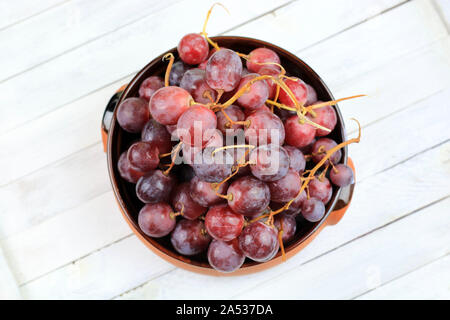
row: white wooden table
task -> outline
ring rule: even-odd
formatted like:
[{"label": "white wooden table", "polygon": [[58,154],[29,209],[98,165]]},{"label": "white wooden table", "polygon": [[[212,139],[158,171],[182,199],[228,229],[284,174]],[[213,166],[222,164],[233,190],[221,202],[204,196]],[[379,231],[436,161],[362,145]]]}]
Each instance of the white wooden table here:
[{"label": "white wooden table", "polygon": [[[345,299],[450,298],[450,38],[450,0],[295,0],[223,1],[231,15],[218,8],[213,13],[208,29],[210,34],[244,35],[269,41],[296,53],[320,74],[337,97],[367,92],[368,98],[340,103],[345,119],[356,116],[363,125],[362,142],[349,148],[357,169],[357,185],[351,207],[338,226],[326,228],[309,246],[287,262],[266,271],[248,276],[219,278],[194,274],[174,267],[150,252],[132,233],[122,218],[112,193],[99,134],[100,122],[105,104],[113,92],[155,56],[174,46],[185,32],[199,32],[210,1],[78,0],[0,1],[0,225],[0,298],[88,299],[245,298],[341,298]],[[349,136],[354,135],[354,126],[348,120]]]}]

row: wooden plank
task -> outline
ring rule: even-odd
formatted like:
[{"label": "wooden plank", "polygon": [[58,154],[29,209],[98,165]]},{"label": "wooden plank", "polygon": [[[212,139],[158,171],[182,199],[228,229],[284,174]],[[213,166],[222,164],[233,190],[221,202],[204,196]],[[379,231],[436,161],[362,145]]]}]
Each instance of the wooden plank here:
[{"label": "wooden plank", "polygon": [[51,270],[73,261],[75,257],[79,258],[97,249],[101,248],[130,234],[129,226],[124,222],[112,192],[108,192],[73,209],[69,210],[50,219],[10,238],[5,239],[2,243],[5,255],[18,282],[23,283],[42,275]]},{"label": "wooden plank", "polygon": [[[179,0],[159,1],[154,0],[150,1],[131,0],[126,2],[102,0],[93,1],[85,0],[74,0],[66,3],[19,24],[5,30],[0,31],[0,42],[8,42],[8,47],[0,52],[0,61],[11,61],[3,66],[0,81],[18,74],[68,51],[145,17],[153,17],[159,14],[160,10],[171,6]],[[33,54],[29,55],[32,49]]]},{"label": "wooden plank", "polygon": [[[48,114],[24,126],[0,136],[0,165],[5,165],[5,169],[0,174],[0,184],[5,185],[9,181],[25,176],[48,164],[68,156],[77,151],[98,142],[101,138],[100,133],[101,118],[107,102],[118,88],[129,81],[132,77],[128,77],[95,92],[64,107]],[[39,143],[29,143],[35,140]],[[30,157],[34,161],[29,161]]]},{"label": "wooden plank", "polygon": [[[198,288],[198,294],[197,298],[208,297],[212,298],[211,291],[216,294],[215,298],[226,298],[260,283],[271,277],[322,254],[372,230],[397,219],[420,207],[425,206],[448,195],[450,181],[443,178],[449,170],[448,155],[450,148],[450,142],[402,163],[396,167],[370,177],[359,183],[356,189],[352,205],[344,219],[335,228],[326,228],[313,243],[287,262],[279,266],[260,273],[243,277],[223,278],[208,277],[179,270],[169,273],[160,279],[158,283],[150,282],[138,290],[144,295],[149,294],[159,297],[163,294],[172,294],[174,298],[178,298],[189,292],[184,286],[189,286],[202,280],[202,286]],[[61,291],[67,297],[76,294],[77,288],[84,287],[89,279],[94,276],[94,271],[83,276],[78,286],[68,288],[64,283],[70,265],[58,269],[33,281],[25,284],[22,288],[24,292],[30,292],[29,297],[40,297],[41,289],[48,296],[56,298],[61,297]],[[107,248],[109,253],[104,255],[106,260],[109,255],[118,256],[140,270],[126,273],[118,269],[115,276],[127,283],[126,291],[143,284],[140,269],[151,269],[153,264],[161,260],[157,256],[147,264],[141,263],[142,257],[133,261],[128,251],[134,251],[133,247],[126,247],[113,244]],[[124,291],[123,285],[117,288],[105,283],[111,291],[96,295],[95,298],[110,298],[120,294]],[[79,263],[89,266],[89,256],[81,259]],[[51,287],[52,282],[58,282],[62,283],[61,287]],[[44,261],[39,262],[53,265],[54,261]],[[371,199],[386,199],[374,203]],[[168,266],[164,272],[170,271],[174,267]],[[148,249],[146,255],[152,255]],[[173,281],[176,277],[180,281]],[[151,274],[148,279],[154,278]],[[396,194],[395,199],[391,194]],[[368,208],[367,203],[372,203]],[[420,192],[420,197],[416,196]],[[99,287],[103,286],[100,282]]]},{"label": "wooden plank", "polygon": [[[439,16],[430,1],[420,0],[407,3],[354,28],[348,30],[314,46],[298,52],[298,56],[305,60],[326,82],[331,84],[340,83],[355,77],[363,70],[370,71],[394,58],[402,56],[414,49],[419,49],[433,41],[448,36],[447,31]],[[357,74],[352,65],[358,65]]]},{"label": "wooden plank", "polygon": [[0,250],[0,300],[15,299],[20,299],[21,297],[17,284],[9,268],[8,263],[6,259],[3,254],[1,247]]},{"label": "wooden plank", "polygon": [[[126,5],[120,2],[112,2],[105,0],[95,1],[80,0],[72,1],[44,13],[26,22],[12,27],[0,33],[0,41],[8,39],[11,43],[7,50],[0,52],[0,60],[13,56],[14,60],[3,68],[1,80],[11,77],[69,50],[149,15],[154,15],[163,8],[172,5],[176,1],[154,1],[142,3],[142,1],[136,0],[129,1]],[[390,0],[376,1],[369,5],[360,6],[358,0],[337,1],[326,3],[327,11],[334,13],[326,23],[317,25],[324,37],[329,35],[329,25],[337,25],[336,31],[363,20],[368,16],[373,16],[386,9],[399,4],[402,0]],[[269,18],[276,16],[283,15],[282,19],[290,25],[283,24],[293,30],[303,28],[315,20],[295,19],[299,12],[309,12],[306,18],[315,19],[322,15],[323,10],[311,2],[297,2],[290,6],[279,9],[262,24],[269,35],[286,34],[284,29],[280,30],[279,19]],[[249,28],[247,24],[240,29],[251,34],[253,26]],[[309,38],[301,38],[302,40],[317,41],[312,33],[308,33]],[[27,54],[32,46],[34,55]],[[56,43],[54,39],[61,39]],[[266,19],[257,19],[261,22]],[[95,17],[91,12],[96,12]],[[291,42],[295,41],[292,36]]]},{"label": "wooden plank", "polygon": [[450,283],[450,256],[446,256],[401,277],[374,289],[358,297],[357,299],[362,300],[397,299],[425,299],[429,300],[446,299],[450,299],[450,288],[448,284]]},{"label": "wooden plank", "polygon": [[72,209],[112,189],[108,174],[106,158],[101,144],[97,143],[54,164],[31,174],[18,181],[0,189],[0,198],[5,200],[0,202],[0,239],[17,233],[27,228],[37,225],[59,213]]},{"label": "wooden plank", "polygon": [[130,276],[139,283],[143,282],[147,279],[156,277],[163,274],[169,269],[173,267],[158,257],[145,247],[136,237],[132,236],[116,243],[102,250],[96,252],[89,256],[22,287],[22,294],[24,298],[33,299],[33,297],[40,297],[44,299],[91,299],[106,298],[111,297],[111,293],[116,292],[122,292],[129,289]]},{"label": "wooden plank", "polygon": [[403,0],[387,0],[364,2],[356,0],[350,0],[330,1],[324,0],[319,7],[316,1],[297,1],[288,6],[275,10],[272,14],[262,17],[226,33],[232,35],[241,35],[265,40],[271,42],[292,52],[296,52],[329,38],[366,20],[372,19],[381,13],[404,2]]},{"label": "wooden plank", "polygon": [[[1,105],[12,106],[3,110],[0,120],[0,132],[3,133],[17,126],[46,113],[128,75],[140,69],[155,57],[170,48],[176,46],[181,36],[188,32],[200,32],[208,5],[202,0],[180,2],[175,6],[162,9],[157,15],[144,18],[139,20],[69,52],[0,84],[0,91],[6,93]],[[276,8],[289,0],[278,0],[274,1],[266,0],[259,1],[257,7],[249,2],[244,2],[237,0],[231,0],[226,3],[233,15],[229,16],[226,12],[215,12],[212,20],[208,29],[211,34],[215,34],[222,30],[234,27]],[[170,28],[179,25],[179,17],[185,17],[182,27]]]},{"label": "wooden plank", "polygon": [[[283,274],[260,286],[255,287],[234,297],[240,299],[349,299],[369,289],[376,287],[420,266],[444,255],[450,250],[450,217],[447,210],[450,205],[450,198],[447,199],[413,214],[397,222],[368,235],[339,249]],[[448,287],[448,283],[441,282],[438,287]]]},{"label": "wooden plank", "polygon": [[[361,180],[380,171],[396,164],[428,148],[446,141],[450,139],[450,133],[447,122],[436,120],[436,114],[442,115],[445,120],[450,116],[450,110],[443,101],[450,99],[450,88],[427,99],[421,101],[387,118],[381,120],[370,126],[363,129],[361,144],[349,146],[349,153],[354,161],[358,172],[358,179]],[[351,127],[355,128],[354,123]]]},{"label": "wooden plank", "polygon": [[[393,60],[377,69],[364,73],[360,76],[341,83],[332,84],[331,88],[337,98],[359,93],[365,93],[369,97],[347,101],[340,103],[341,111],[346,121],[351,117],[355,117],[364,125],[370,124],[403,109],[407,106],[417,102],[449,87],[450,79],[450,37],[446,37],[411,54]],[[414,66],[414,72],[418,77],[411,77],[411,66]],[[418,80],[419,77],[427,80]]]},{"label": "wooden plank", "polygon": [[15,24],[26,20],[33,16],[38,14],[44,12],[49,9],[69,0],[43,0],[39,1],[31,0],[21,0],[19,1],[4,1],[0,2],[0,30],[7,28]]},{"label": "wooden plank", "polygon": [[[58,159],[95,142],[99,139],[95,131],[105,103],[113,91],[130,78],[117,82],[86,97],[69,104],[54,112],[37,119],[24,126],[0,136],[0,165],[8,169],[0,172],[0,184],[5,184]],[[363,102],[366,110],[377,110],[378,112],[371,112],[368,116],[385,116],[397,107],[402,108],[415,101],[440,90],[448,83],[449,74],[448,39],[445,46],[437,46],[427,47],[430,52],[403,58],[388,65],[379,71],[370,72],[356,64],[351,66],[353,74],[361,74],[353,82],[347,81],[349,90],[343,90],[337,85],[330,85],[332,89],[337,88],[336,96],[350,95],[356,92],[366,92],[370,95],[370,99],[341,103],[346,108],[356,105],[351,114],[359,118],[358,112]],[[429,75],[431,80],[410,93],[409,86],[402,86],[402,82],[411,81],[409,66],[406,62],[418,64],[418,70],[424,72]],[[375,83],[371,82],[372,76],[382,77],[385,70],[394,67],[399,77],[404,76],[404,81],[391,81],[387,78]],[[395,20],[386,20],[384,25],[385,42],[380,42],[381,46],[389,44],[397,38],[397,33],[389,32],[390,26]],[[21,147],[21,143],[25,143],[32,138],[38,140],[40,144],[26,149]],[[360,31],[355,39],[348,38],[348,41],[364,43],[364,32]],[[419,39],[408,39],[412,40],[404,43],[405,47],[414,50]],[[370,101],[379,102],[372,97],[379,97],[384,104],[371,109]],[[386,60],[392,55],[387,50],[379,51],[380,55],[387,54]],[[35,160],[31,163],[27,161],[25,165],[17,165],[27,160],[31,155]],[[49,134],[53,130],[61,134]],[[359,30],[365,23],[354,28]],[[51,153],[40,151],[52,149]],[[394,88],[400,88],[394,95]],[[396,101],[395,105],[391,105],[390,101]],[[414,31],[411,35],[420,34]],[[418,20],[416,26],[421,27]],[[386,97],[382,93],[387,92]],[[350,49],[347,54],[351,54]]]}]

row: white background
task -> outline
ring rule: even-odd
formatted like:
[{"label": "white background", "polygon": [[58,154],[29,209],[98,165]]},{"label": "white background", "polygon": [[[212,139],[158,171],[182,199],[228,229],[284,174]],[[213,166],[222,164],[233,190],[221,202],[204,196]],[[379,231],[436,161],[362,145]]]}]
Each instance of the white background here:
[{"label": "white background", "polygon": [[[341,298],[345,299],[402,298],[450,298],[450,142],[450,41],[449,36],[450,0],[295,0],[222,1],[230,10],[231,16],[219,7],[214,11],[208,29],[210,34],[244,35],[272,42],[296,54],[314,68],[330,87],[336,98],[365,92],[369,97],[339,104],[345,119],[356,116],[364,126],[361,144],[350,146],[350,154],[356,164],[357,184],[351,208],[337,226],[326,228],[309,246],[287,262],[266,271],[248,276],[220,278],[195,274],[173,267],[149,251],[132,233],[122,218],[111,190],[100,135],[100,122],[104,107],[112,93],[154,57],[174,46],[185,33],[200,31],[211,1],[191,1],[17,0],[0,3],[0,298],[13,298],[89,299],[180,298],[204,299],[217,298]],[[354,135],[354,125],[347,121],[349,137]]]}]

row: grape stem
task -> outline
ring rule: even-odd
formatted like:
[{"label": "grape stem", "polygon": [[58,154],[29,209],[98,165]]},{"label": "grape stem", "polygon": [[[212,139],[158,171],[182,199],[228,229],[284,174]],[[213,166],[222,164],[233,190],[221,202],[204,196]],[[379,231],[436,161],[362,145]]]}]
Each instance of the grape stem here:
[{"label": "grape stem", "polygon": [[206,90],[203,94],[203,97],[209,99],[212,104],[215,104],[215,102],[211,94],[210,90]]},{"label": "grape stem", "polygon": [[332,168],[332,170],[335,171],[333,172],[337,174],[339,171],[333,163],[333,162],[330,161],[329,163],[331,164]]},{"label": "grape stem", "polygon": [[224,109],[221,109],[222,114],[226,117],[228,121],[225,126],[228,128],[230,128],[234,125],[244,125],[245,127],[249,127],[251,123],[251,121],[250,120],[240,121],[233,121],[225,111]]},{"label": "grape stem", "polygon": [[[286,71],[284,67],[280,64],[272,62],[267,62],[263,63],[257,63],[255,64],[264,65],[275,65],[279,67],[281,71],[278,76],[281,78],[285,77]],[[280,83],[276,83],[276,89],[275,96],[273,100],[276,103],[279,97],[280,89],[281,88],[279,84]],[[272,104],[271,106],[271,110],[273,113],[274,109],[274,107]],[[254,61],[253,63],[255,63]]]},{"label": "grape stem", "polygon": [[331,130],[314,122],[308,118],[299,110],[274,101],[272,100],[266,100],[266,103],[278,107],[279,109],[283,109],[291,111],[296,112],[298,117],[299,117],[299,123],[304,124],[302,123],[307,123],[319,129],[326,130],[324,131],[330,132]]},{"label": "grape stem", "polygon": [[233,197],[231,193],[226,195],[219,194],[217,191],[223,183],[224,183],[230,179],[238,173],[240,168],[250,164],[250,162],[247,162],[243,164],[238,164],[235,169],[234,172],[215,186],[216,194],[216,195],[229,201],[232,201]]},{"label": "grape stem", "polygon": [[318,176],[318,180],[322,182],[323,182],[323,180],[330,166],[331,161],[329,161],[325,168]]},{"label": "grape stem", "polygon": [[239,159],[236,167],[233,173],[219,183],[215,184],[214,188],[217,196],[224,198],[231,201],[232,200],[232,196],[231,192],[230,195],[222,195],[217,192],[221,185],[230,179],[238,173],[241,167],[244,167],[250,164],[250,161],[244,163],[240,163],[241,161],[245,159],[245,158],[248,154],[250,150],[247,150],[243,156]]},{"label": "grape stem", "polygon": [[163,56],[162,60],[165,61],[168,59],[169,59],[169,63],[166,70],[165,77],[165,85],[166,87],[169,86],[169,78],[173,63],[174,63],[175,58],[173,54],[171,53],[167,53],[167,54]]},{"label": "grape stem", "polygon": [[356,95],[342,98],[335,100],[313,104],[306,107],[306,111],[311,113],[312,110],[320,108],[327,106],[330,106],[342,101],[352,99],[367,96],[364,94],[359,94],[361,95]]},{"label": "grape stem", "polygon": [[183,144],[182,142],[179,142],[173,149],[171,153],[172,155],[172,153],[176,154],[172,157],[171,165],[170,163],[169,167],[162,173],[167,176],[169,174],[175,163],[175,161],[178,155],[179,151],[181,148]]},{"label": "grape stem", "polygon": [[234,52],[240,57],[246,60],[247,62],[250,58],[249,55],[243,54],[244,53],[240,53],[236,51]]},{"label": "grape stem", "polygon": [[315,179],[315,174],[320,167],[337,151],[352,143],[359,143],[361,136],[361,127],[359,121],[353,118],[351,119],[357,122],[358,128],[358,136],[343,142],[328,150],[323,158],[316,164],[314,168],[308,171],[308,176],[305,178],[300,178],[305,181],[303,181],[302,185],[298,193],[294,198],[289,201],[282,207],[276,211],[272,211],[268,214],[266,214],[257,218],[252,221],[253,222],[266,217],[269,217],[269,220],[273,216],[290,208],[290,206],[296,199],[307,187],[310,181],[311,180]]},{"label": "grape stem", "polygon": [[159,155],[159,158],[161,158],[171,155],[173,155],[173,153],[179,151],[175,149],[177,148],[176,147],[174,148],[173,148],[171,152],[162,154]]},{"label": "grape stem", "polygon": [[300,124],[305,122],[317,128],[330,132],[331,130],[325,127],[319,125],[307,118],[300,110],[305,108],[303,105],[299,104],[291,90],[287,86],[282,80],[273,76],[269,75],[262,75],[254,78],[249,81],[244,85],[227,101],[224,104],[216,106],[221,110],[225,109],[231,105],[249,89],[251,85],[257,81],[265,80],[270,79],[277,83],[289,96],[296,106],[296,108],[290,107],[276,102],[271,100],[266,100],[266,102],[270,104],[274,104],[280,108],[292,111],[297,112],[299,118]]},{"label": "grape stem", "polygon": [[231,105],[249,89],[251,85],[257,81],[259,81],[273,78],[273,76],[267,75],[261,75],[263,76],[258,76],[254,78],[249,81],[244,85],[227,101],[223,104],[218,106],[222,109],[225,109]]},{"label": "grape stem", "polygon": [[217,96],[215,103],[215,104],[219,104],[218,103],[220,99],[224,93],[224,90],[222,89],[218,89],[216,90],[218,95]]},{"label": "grape stem", "polygon": [[[181,203],[182,208],[181,209],[179,212],[174,212],[170,213],[170,217],[173,219],[176,219],[174,218],[180,215],[183,215],[184,213],[184,205],[185,204]],[[179,204],[179,203],[180,202],[176,203]]]},{"label": "grape stem", "polygon": [[325,155],[308,174],[307,180],[303,182],[302,186],[296,197],[295,197],[288,202],[281,208],[275,211],[271,211],[273,215],[278,214],[278,213],[288,209],[292,203],[301,193],[308,185],[310,180],[315,178],[314,176],[318,169],[322,167],[322,166],[334,153],[348,145],[352,143],[359,143],[361,135],[361,128],[360,124],[357,119],[352,118],[352,120],[356,121],[358,125],[358,135],[357,137],[343,142],[328,150]]},{"label": "grape stem", "polygon": [[280,229],[278,235],[278,239],[282,255],[282,260],[285,261],[287,260],[285,252],[284,245],[282,238],[283,232],[284,232],[283,219],[280,219]]},{"label": "grape stem", "polygon": [[229,149],[242,148],[247,148],[252,149],[256,147],[257,146],[251,145],[230,145],[226,146],[220,147],[212,151],[212,155],[213,155],[217,152],[223,150]]},{"label": "grape stem", "polygon": [[218,5],[222,7],[226,10],[229,15],[230,13],[226,7],[222,4],[217,2],[212,5],[208,11],[203,27],[202,32],[199,34],[203,35],[208,42],[209,43],[217,50],[220,50],[220,48],[217,43],[209,39],[206,29],[211,14],[213,9],[216,5]]}]

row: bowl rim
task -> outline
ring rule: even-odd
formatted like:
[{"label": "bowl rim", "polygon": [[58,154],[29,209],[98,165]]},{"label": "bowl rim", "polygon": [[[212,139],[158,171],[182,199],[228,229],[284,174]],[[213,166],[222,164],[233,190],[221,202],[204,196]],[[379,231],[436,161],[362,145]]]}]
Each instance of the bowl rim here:
[{"label": "bowl rim", "polygon": [[[115,175],[113,157],[112,152],[117,141],[114,141],[114,133],[119,127],[117,124],[117,107],[113,113],[109,130],[107,144],[107,156],[108,172],[116,200],[126,221],[141,241],[156,254],[175,265],[193,271],[215,275],[236,275],[250,273],[264,269],[280,263],[282,259],[280,251],[271,261],[260,263],[247,260],[241,268],[230,274],[224,274],[217,271],[210,267],[191,260],[185,256],[180,260],[180,255],[153,240],[142,232],[127,208],[126,202],[121,195],[118,184],[121,178]],[[229,40],[232,41],[245,41],[263,47],[267,47],[282,55],[286,56],[292,62],[299,65],[318,81],[323,88],[330,99],[334,100],[332,93],[321,77],[307,64],[301,59],[292,53],[271,43],[261,40],[247,37],[237,36],[217,36],[209,38],[217,42]],[[327,210],[323,218],[308,232],[304,234],[301,238],[285,247],[287,257],[289,257],[295,254],[310,242],[326,224],[326,220],[335,209],[335,207],[338,202],[343,188],[339,188],[333,194]],[[127,97],[132,87],[141,82],[144,74],[151,68],[161,62],[163,56],[170,52],[177,56],[177,46],[158,56],[152,60],[140,70],[126,86],[121,95],[117,104],[118,105]],[[345,125],[343,118],[337,103],[334,106],[340,127],[340,136],[343,142],[346,140]],[[348,158],[348,149],[346,145],[342,150],[342,158],[341,163],[347,164]]]}]

